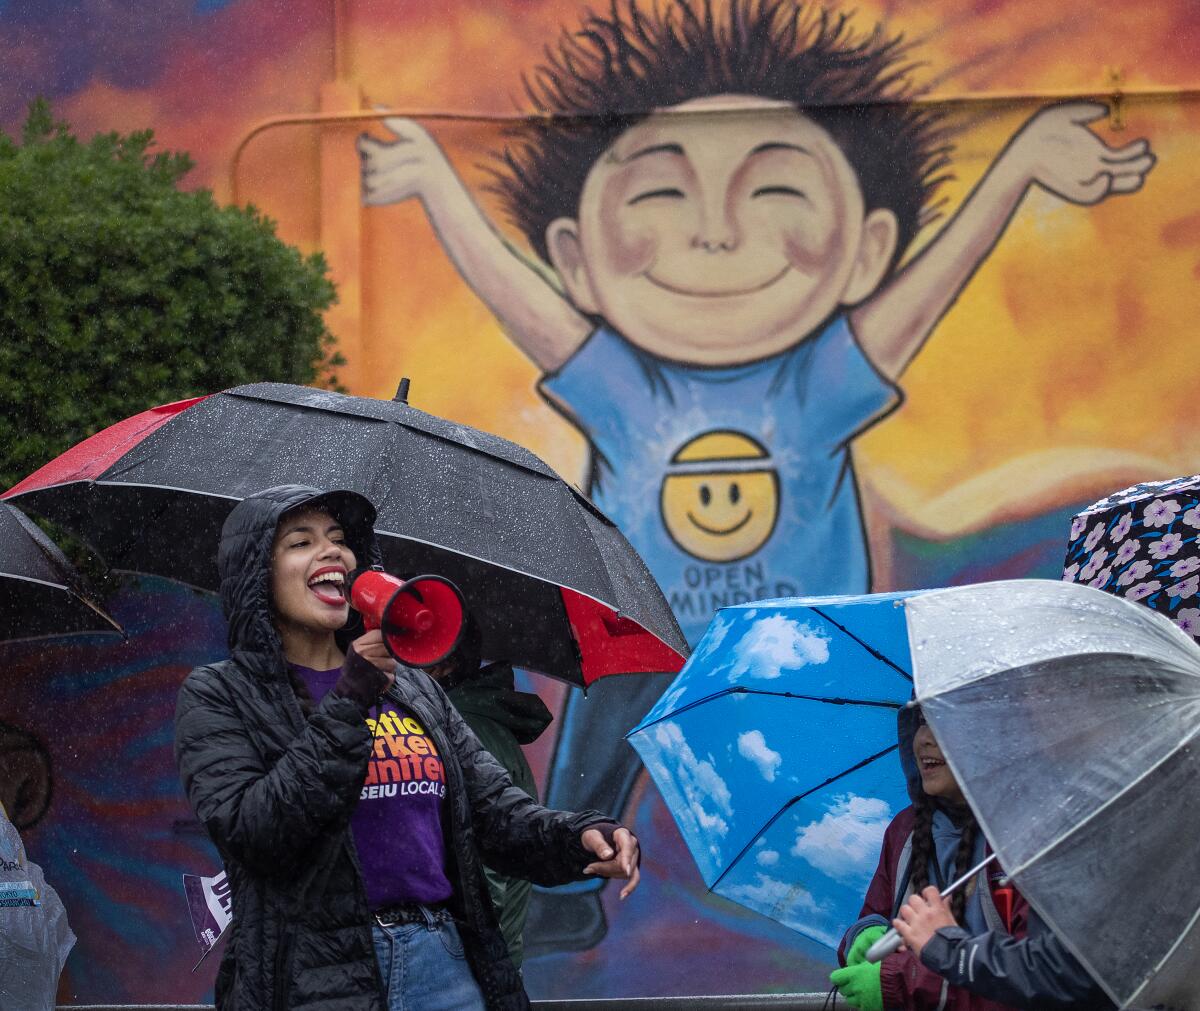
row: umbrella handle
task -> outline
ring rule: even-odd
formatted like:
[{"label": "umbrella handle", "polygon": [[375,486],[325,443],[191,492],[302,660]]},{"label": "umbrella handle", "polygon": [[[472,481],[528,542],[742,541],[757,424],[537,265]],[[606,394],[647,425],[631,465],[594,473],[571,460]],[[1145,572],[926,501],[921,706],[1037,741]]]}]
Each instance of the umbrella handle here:
[{"label": "umbrella handle", "polygon": [[[871,963],[877,963],[887,956],[897,951],[904,942],[896,929],[892,928],[871,946],[866,953],[866,960]],[[983,861],[952,883],[940,893],[943,899],[952,894],[956,889],[976,875],[985,867],[997,859],[997,854],[993,852],[987,856]]]},{"label": "umbrella handle", "polygon": [[877,963],[887,956],[897,951],[901,946],[903,941],[897,930],[892,928],[869,948],[866,953],[866,960],[871,963]]}]

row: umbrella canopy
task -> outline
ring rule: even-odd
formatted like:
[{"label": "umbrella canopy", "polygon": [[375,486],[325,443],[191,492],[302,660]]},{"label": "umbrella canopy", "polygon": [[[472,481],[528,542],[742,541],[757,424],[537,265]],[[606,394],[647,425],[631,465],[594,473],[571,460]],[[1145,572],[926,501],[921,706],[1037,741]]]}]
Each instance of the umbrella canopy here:
[{"label": "umbrella canopy", "polygon": [[121,626],[88,597],[79,576],[56,545],[30,520],[14,507],[0,502],[0,640],[29,639],[58,635],[93,632],[122,632]]},{"label": "umbrella canopy", "polygon": [[894,815],[909,803],[897,749],[897,712],[911,697],[910,656],[903,607],[912,593],[778,600],[720,609],[683,671],[639,726],[628,735],[657,786],[710,890],[777,920],[819,942],[836,947],[846,926],[856,918],[879,856],[884,831]]},{"label": "umbrella canopy", "polygon": [[1026,898],[1118,1005],[1200,1007],[1200,876],[1196,872],[1195,840],[1200,830],[1200,648],[1170,621],[1141,607],[1087,587],[1029,579],[941,590],[912,599],[905,608],[913,650],[916,694],[926,718],[1000,862]]},{"label": "umbrella canopy", "polygon": [[161,407],[128,419],[78,445],[10,490],[5,496],[80,533],[113,567],[166,576],[208,590],[217,589],[216,548],[222,521],[238,500],[269,487],[295,483],[355,490],[378,507],[377,529],[388,567],[399,574],[438,573],[458,583],[482,626],[484,654],[581,685],[614,673],[677,671],[688,649],[667,603],[642,561],[614,525],[534,454],[506,440],[417,410],[402,402],[373,400],[285,384],[263,383]]},{"label": "umbrella canopy", "polygon": [[1200,474],[1166,481],[1136,485],[1098,501],[1073,519],[1063,578],[1139,602],[1170,617],[1186,632],[1200,642]]}]

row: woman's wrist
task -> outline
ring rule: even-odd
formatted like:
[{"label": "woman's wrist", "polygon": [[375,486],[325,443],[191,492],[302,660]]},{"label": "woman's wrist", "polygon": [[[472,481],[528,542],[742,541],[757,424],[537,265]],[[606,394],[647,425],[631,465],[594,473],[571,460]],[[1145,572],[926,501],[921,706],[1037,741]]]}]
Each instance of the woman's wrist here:
[{"label": "woman's wrist", "polygon": [[334,693],[351,699],[356,702],[365,713],[377,704],[380,696],[388,684],[388,676],[369,661],[360,656],[352,646],[347,651],[341,674],[333,689]]}]

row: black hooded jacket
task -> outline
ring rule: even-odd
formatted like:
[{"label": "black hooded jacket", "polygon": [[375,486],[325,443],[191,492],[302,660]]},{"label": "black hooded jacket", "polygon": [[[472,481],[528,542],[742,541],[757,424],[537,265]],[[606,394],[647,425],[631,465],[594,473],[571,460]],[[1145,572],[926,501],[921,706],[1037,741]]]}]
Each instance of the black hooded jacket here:
[{"label": "black hooded jacket", "polygon": [[[224,528],[218,557],[232,660],[195,668],[180,687],[175,722],[175,756],[189,801],[222,855],[232,890],[233,918],[217,981],[217,1007],[247,1011],[385,1011],[383,986],[373,950],[370,913],[349,823],[367,771],[372,742],[359,703],[332,691],[314,707],[286,662],[270,617],[269,576],[273,536],[282,513],[321,496],[342,526],[360,564],[378,562],[369,506],[358,497],[287,485],[246,499],[233,510]],[[421,672],[400,667],[392,694],[426,728],[444,762],[447,790],[443,814],[448,876],[455,889],[451,904],[471,966],[490,1011],[513,1011],[530,1006],[519,976],[509,960],[486,889],[481,862],[550,887],[580,878],[590,858],[578,840],[585,827],[610,820],[596,812],[571,814],[544,809],[512,785],[506,773],[482,747],[435,683]]]}]

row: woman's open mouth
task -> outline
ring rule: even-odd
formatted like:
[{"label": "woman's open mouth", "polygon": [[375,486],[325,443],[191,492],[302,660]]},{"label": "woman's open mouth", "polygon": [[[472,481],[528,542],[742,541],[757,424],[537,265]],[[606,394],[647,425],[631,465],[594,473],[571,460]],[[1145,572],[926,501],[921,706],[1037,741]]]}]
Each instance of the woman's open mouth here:
[{"label": "woman's open mouth", "polygon": [[922,773],[945,766],[946,764],[944,760],[927,757],[923,757],[919,761],[920,768]]},{"label": "woman's open mouth", "polygon": [[347,602],[345,594],[346,586],[346,570],[339,566],[329,566],[317,570],[309,579],[307,585],[311,592],[323,603],[331,607],[343,607]]}]

